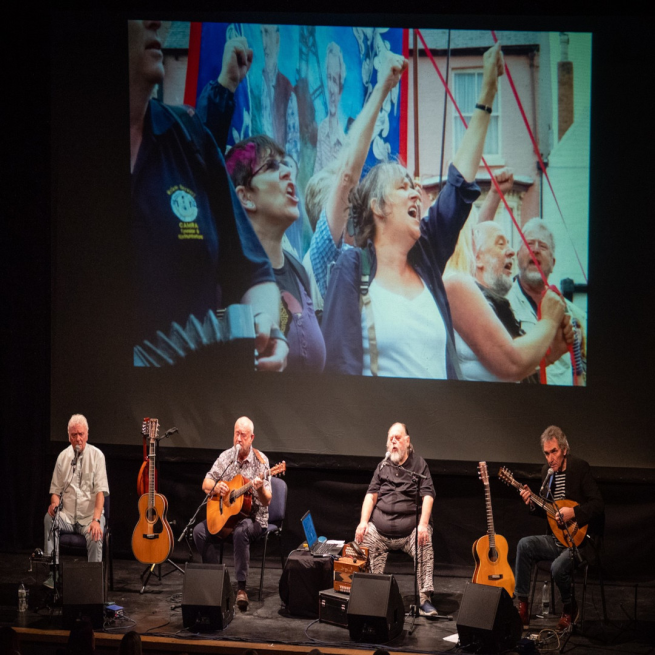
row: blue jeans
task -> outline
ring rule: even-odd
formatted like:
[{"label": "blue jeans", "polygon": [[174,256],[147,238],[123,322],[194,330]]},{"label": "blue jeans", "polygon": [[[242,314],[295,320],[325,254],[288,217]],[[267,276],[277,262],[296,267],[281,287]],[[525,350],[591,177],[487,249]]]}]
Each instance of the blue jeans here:
[{"label": "blue jeans", "polygon": [[[88,531],[88,525],[83,526],[79,523],[71,524],[66,521],[60,512],[57,519],[57,525],[61,533],[76,533],[82,535],[86,539],[87,557],[89,562],[101,562],[102,558],[103,538],[98,541],[95,542]],[[54,520],[47,511],[44,518],[44,555],[50,556],[54,548],[54,540],[50,532]],[[105,518],[104,513],[100,518],[100,523],[103,537],[105,532]]]},{"label": "blue jeans", "polygon": [[[248,576],[250,552],[250,544],[261,536],[263,529],[259,523],[247,518],[238,523],[232,534],[233,541],[235,574],[237,582],[246,582]],[[193,537],[195,545],[202,558],[203,563],[219,564],[220,548],[221,539],[209,532],[207,526],[207,521],[203,521],[195,526],[193,533]]]},{"label": "blue jeans", "polygon": [[570,550],[562,545],[551,535],[540,535],[521,538],[518,544],[515,567],[515,595],[520,598],[529,596],[532,570],[534,563],[540,561],[551,561],[551,572],[553,579],[559,590],[563,604],[570,604],[571,598],[572,564]]}]

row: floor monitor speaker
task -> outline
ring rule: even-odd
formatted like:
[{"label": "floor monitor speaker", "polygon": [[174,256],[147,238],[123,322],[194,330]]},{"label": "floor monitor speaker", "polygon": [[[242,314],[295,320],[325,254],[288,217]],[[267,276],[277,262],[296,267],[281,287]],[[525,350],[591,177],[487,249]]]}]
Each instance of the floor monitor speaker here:
[{"label": "floor monitor speaker", "polygon": [[396,581],[393,575],[383,575],[360,573],[354,573],[352,579],[351,595],[348,605],[348,626],[351,640],[368,643],[385,643],[390,641],[402,632],[404,623],[405,611],[403,600]]},{"label": "floor monitor speaker", "polygon": [[222,630],[230,623],[234,616],[234,603],[235,599],[226,566],[222,564],[206,564],[186,563],[182,597],[182,608],[183,626],[193,631],[201,632]]}]

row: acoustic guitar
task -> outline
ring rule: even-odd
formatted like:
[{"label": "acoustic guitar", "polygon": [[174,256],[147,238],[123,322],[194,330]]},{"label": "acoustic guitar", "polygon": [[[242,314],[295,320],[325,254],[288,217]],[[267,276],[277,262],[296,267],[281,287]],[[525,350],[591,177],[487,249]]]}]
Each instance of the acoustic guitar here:
[{"label": "acoustic guitar", "polygon": [[[252,495],[248,493],[252,488],[252,482],[248,480],[239,474],[227,483],[230,491],[224,496],[215,496],[208,501],[207,508],[207,525],[210,533],[223,538],[231,534],[239,522],[250,515],[252,504]],[[270,469],[270,476],[282,475],[286,470],[286,463],[283,461]]]},{"label": "acoustic guitar", "polygon": [[[546,512],[548,521],[551,529],[556,538],[566,547],[570,547],[571,539],[577,547],[581,544],[587,532],[587,526],[581,527],[577,524],[576,520],[572,519],[566,523],[569,535],[558,522],[556,517],[559,510],[565,507],[573,508],[579,505],[577,502],[564,499],[553,502],[544,499],[530,491],[530,498],[533,503],[541,508]],[[499,474],[500,479],[507,484],[512,486],[521,491],[524,486],[515,480],[511,471],[504,467],[501,467]]]},{"label": "acoustic guitar", "polygon": [[486,462],[479,462],[478,468],[480,477],[484,485],[487,521],[487,534],[474,542],[473,547],[473,555],[475,562],[475,570],[473,575],[472,582],[485,585],[504,588],[512,598],[515,587],[515,580],[513,572],[508,563],[508,545],[506,539],[495,532],[487,466]]},{"label": "acoustic guitar", "polygon": [[139,562],[150,564],[160,564],[169,558],[174,546],[174,542],[172,530],[166,518],[168,506],[167,498],[155,491],[156,448],[159,428],[158,419],[151,418],[148,424],[149,453],[148,457],[149,467],[149,475],[148,492],[142,495],[138,501],[139,519],[132,536],[132,548],[134,555]]}]

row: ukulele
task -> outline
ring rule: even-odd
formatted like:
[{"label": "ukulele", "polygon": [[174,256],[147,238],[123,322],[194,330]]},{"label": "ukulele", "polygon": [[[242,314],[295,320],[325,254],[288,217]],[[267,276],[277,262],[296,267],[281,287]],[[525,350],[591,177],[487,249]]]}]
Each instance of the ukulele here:
[{"label": "ukulele", "polygon": [[487,534],[474,542],[472,551],[475,562],[475,570],[473,575],[472,582],[485,585],[504,588],[511,598],[514,594],[515,580],[513,572],[508,563],[508,545],[506,539],[495,532],[491,500],[488,472],[486,462],[479,462],[478,468],[480,477],[485,487],[485,493],[487,524]]},{"label": "ukulele", "polygon": [[155,474],[156,448],[158,437],[158,419],[151,418],[148,424],[149,453],[148,457],[149,469],[149,477],[148,492],[142,495],[138,501],[139,519],[132,536],[132,548],[135,558],[142,563],[153,564],[159,564],[168,559],[173,550],[174,543],[172,530],[166,518],[168,503],[166,498],[155,491]]},{"label": "ukulele", "polygon": [[[252,488],[252,482],[239,474],[227,483],[230,491],[224,496],[215,496],[210,499],[207,505],[207,526],[211,534],[217,534],[222,538],[228,536],[242,519],[250,515],[252,504],[252,495],[248,493]],[[286,470],[286,463],[283,461],[270,469],[270,476],[282,475]]]}]

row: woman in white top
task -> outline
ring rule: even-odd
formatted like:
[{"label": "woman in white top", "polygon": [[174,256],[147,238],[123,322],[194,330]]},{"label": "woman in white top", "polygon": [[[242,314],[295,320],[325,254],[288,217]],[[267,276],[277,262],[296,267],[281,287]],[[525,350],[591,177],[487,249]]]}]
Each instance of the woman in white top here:
[{"label": "woman in white top", "polygon": [[356,242],[359,247],[342,253],[331,276],[325,303],[322,327],[327,349],[326,371],[407,377],[458,378],[452,323],[442,277],[443,270],[455,247],[459,233],[479,192],[475,180],[489,123],[489,111],[497,91],[498,77],[504,71],[501,47],[497,44],[484,54],[482,87],[477,107],[448,173],[448,180],[425,220],[421,219],[420,193],[406,170],[397,164],[378,164],[351,194],[351,211],[357,230]]}]

